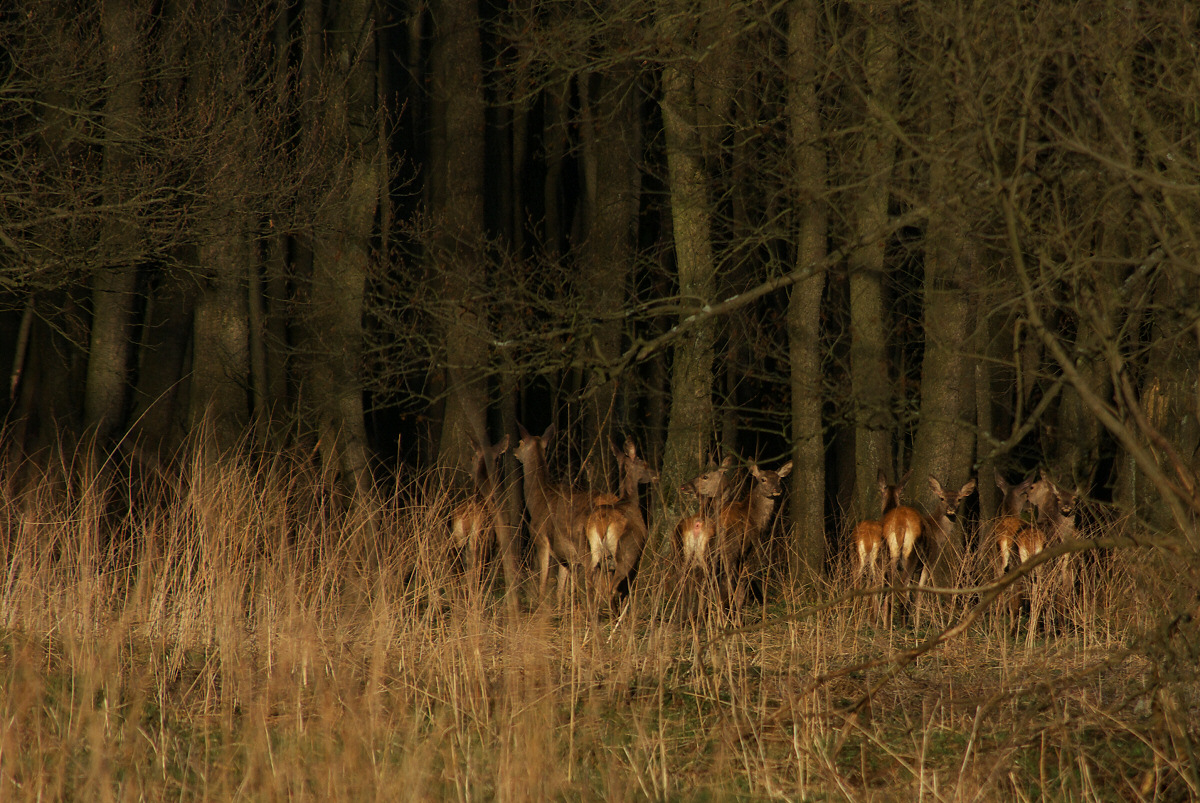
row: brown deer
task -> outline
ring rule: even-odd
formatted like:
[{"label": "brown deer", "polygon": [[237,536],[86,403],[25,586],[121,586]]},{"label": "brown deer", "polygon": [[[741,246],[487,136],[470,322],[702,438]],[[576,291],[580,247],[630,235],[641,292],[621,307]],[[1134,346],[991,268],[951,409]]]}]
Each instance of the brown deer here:
[{"label": "brown deer", "polygon": [[761,470],[752,462],[748,467],[752,478],[751,489],[747,496],[729,503],[720,511],[717,535],[721,571],[727,600],[739,608],[744,600],[748,579],[759,567],[763,554],[763,536],[767,529],[782,488],[782,480],[792,470],[792,461],[788,462],[776,470]]},{"label": "brown deer", "polygon": [[489,446],[483,445],[472,436],[467,436],[474,451],[472,466],[474,491],[471,497],[456,506],[451,515],[452,541],[462,554],[464,564],[471,582],[477,584],[481,578],[482,564],[495,546],[500,550],[507,592],[513,590],[516,577],[515,558],[511,552],[512,532],[502,503],[496,459],[508,449],[509,438],[506,434],[499,443]]},{"label": "brown deer", "polygon": [[[1032,480],[1028,479],[1011,486],[997,470],[995,477],[997,487],[1003,495],[997,518],[992,525],[992,537],[997,553],[996,576],[1000,577],[1008,571],[1010,565],[1014,566],[1025,561],[1031,554],[1035,554],[1034,543],[1028,536],[1032,529],[1028,527],[1021,515],[1028,503]],[[1036,551],[1040,551],[1042,546],[1038,545]]]},{"label": "brown deer", "polygon": [[519,424],[521,436],[513,455],[522,463],[525,501],[529,513],[530,527],[538,562],[539,577],[538,594],[544,600],[552,557],[558,565],[558,601],[562,602],[572,568],[582,563],[587,550],[581,527],[593,503],[592,495],[550,481],[546,458],[546,451],[556,432],[555,424],[551,424],[541,437],[532,435]]},{"label": "brown deer", "polygon": [[[860,584],[864,575],[868,575],[873,585],[878,583],[880,572],[879,554],[884,543],[882,520],[864,520],[857,524],[851,534],[851,543],[854,553],[854,584]],[[881,518],[891,510],[900,506],[900,493],[901,485],[890,485],[881,467],[878,474],[878,483],[880,495]]]},{"label": "brown deer", "polygon": [[[954,542],[952,531],[957,522],[958,511],[961,505],[976,490],[976,479],[970,479],[956,492],[946,490],[936,478],[931,475],[928,479],[931,491],[938,500],[931,514],[922,518],[920,540],[916,545],[915,553],[923,568],[917,585],[925,585],[930,582],[933,570],[931,555],[945,554],[948,546]],[[921,597],[917,597],[913,606],[915,615],[914,626],[920,626]],[[911,565],[907,575],[910,580],[913,573]]]},{"label": "brown deer", "polygon": [[679,490],[682,496],[696,497],[700,503],[698,512],[682,517],[676,526],[673,535],[673,545],[679,572],[679,591],[689,616],[698,612],[702,589],[715,579],[714,564],[718,555],[717,543],[720,511],[731,495],[733,483],[728,476],[734,462],[733,456],[726,456],[720,465],[703,473],[682,485]]},{"label": "brown deer", "polygon": [[590,551],[589,570],[601,600],[612,602],[622,582],[628,587],[632,581],[647,540],[648,533],[640,502],[640,485],[658,481],[658,473],[652,469],[646,461],[638,457],[636,447],[632,439],[627,439],[623,452],[612,448],[620,467],[620,496],[615,498],[596,498],[595,506],[586,520],[585,533]]},{"label": "brown deer", "polygon": [[[924,522],[927,540],[932,540],[939,549],[952,542],[952,529],[957,522],[958,510],[962,504],[976,489],[976,480],[972,477],[956,492],[945,490],[937,479],[931,475],[929,479],[930,489],[938,500],[931,515]],[[922,584],[927,579],[928,567],[923,571]]]},{"label": "brown deer", "polygon": [[[1041,552],[1048,543],[1061,543],[1074,538],[1076,534],[1076,508],[1080,495],[1078,491],[1069,491],[1060,487],[1041,470],[1037,481],[1032,483],[1028,492],[1028,500],[1037,510],[1036,523],[1024,525],[1017,535],[1018,543],[1023,542],[1027,544],[1026,554],[1022,555],[1022,561]],[[1072,555],[1063,555],[1056,559],[1052,576],[1054,581],[1053,594],[1038,590],[1045,586],[1043,566],[1034,570],[1031,610],[1031,626],[1036,623],[1037,613],[1033,608],[1042,596],[1050,596],[1054,602],[1050,614],[1057,613],[1065,618],[1068,596],[1073,592],[1075,581],[1075,567]],[[1017,624],[1014,620],[1013,632],[1015,636]]]},{"label": "brown deer", "polygon": [[727,474],[735,461],[732,456],[727,456],[717,468],[707,471],[683,484],[679,490],[682,495],[698,497],[700,511],[681,518],[674,530],[673,543],[680,566],[684,571],[707,565],[713,551],[720,510],[727,502],[733,486]]},{"label": "brown deer", "polygon": [[[918,540],[922,537],[924,530],[923,520],[919,512],[912,507],[899,504],[904,488],[912,473],[911,468],[893,485],[887,486],[889,497],[894,496],[895,505],[887,510],[883,515],[881,521],[882,538],[889,551],[888,581],[894,585],[906,585],[915,565],[916,557],[915,552]],[[885,505],[893,500],[884,500]]]}]

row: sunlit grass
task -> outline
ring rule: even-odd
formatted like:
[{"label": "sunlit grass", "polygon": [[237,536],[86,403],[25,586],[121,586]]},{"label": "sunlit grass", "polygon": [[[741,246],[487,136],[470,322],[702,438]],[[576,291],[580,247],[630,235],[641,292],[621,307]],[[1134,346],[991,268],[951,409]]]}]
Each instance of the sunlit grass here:
[{"label": "sunlit grass", "polygon": [[921,625],[888,627],[866,606],[847,600],[808,616],[805,612],[848,588],[845,574],[794,590],[772,575],[765,600],[733,616],[709,604],[683,617],[663,533],[655,533],[628,607],[599,614],[580,590],[571,605],[540,604],[526,581],[510,606],[496,570],[483,588],[468,585],[444,538],[452,498],[433,477],[417,478],[368,509],[354,505],[302,460],[277,459],[216,465],[197,460],[172,473],[119,481],[122,472],[69,464],[12,473],[1,500],[6,556],[0,611],[0,799],[499,799],[759,798],[950,799],[1045,797],[1083,799],[1187,794],[1181,759],[1195,735],[1193,668],[1151,665],[1152,646],[1103,664],[1156,626],[1186,573],[1163,579],[1164,567],[1133,555],[1081,563],[1076,589],[1062,597],[1061,628],[1025,628],[1014,641],[1005,615],[988,615],[966,634],[929,653],[863,699],[890,668],[887,658],[961,617],[973,599],[926,602]]}]

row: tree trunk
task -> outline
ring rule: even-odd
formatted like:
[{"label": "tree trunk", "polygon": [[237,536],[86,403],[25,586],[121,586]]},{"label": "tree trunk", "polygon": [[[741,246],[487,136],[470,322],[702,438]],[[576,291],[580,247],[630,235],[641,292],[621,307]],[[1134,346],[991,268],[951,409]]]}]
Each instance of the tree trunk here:
[{"label": "tree trunk", "polygon": [[138,378],[131,418],[133,430],[139,443],[145,448],[158,455],[171,454],[181,444],[186,433],[186,402],[190,396],[190,381],[184,373],[193,325],[193,315],[196,294],[193,282],[171,274],[164,274],[150,291],[139,345]]},{"label": "tree trunk", "polygon": [[[792,534],[789,545],[789,570],[793,580],[801,579],[805,572],[822,573],[826,548],[824,520],[825,472],[822,417],[820,312],[825,282],[823,270],[792,287],[787,312],[791,397],[791,423],[794,465],[790,497]],[[798,225],[795,269],[816,264],[826,256],[827,219],[825,204],[826,163],[824,154],[817,144],[820,131],[820,112],[816,89],[818,77],[816,59],[818,12],[815,0],[793,0],[789,5],[789,37],[788,72],[791,78],[788,102],[791,159],[796,176],[795,185]]]},{"label": "tree trunk", "polygon": [[[220,199],[222,187],[212,186],[216,199],[201,230],[198,251],[198,266],[204,277],[194,313],[190,411],[191,429],[201,428],[207,444],[221,454],[233,450],[244,435],[249,419],[249,399],[247,393],[249,376],[247,271],[255,269],[253,249],[250,244],[248,214],[232,199]],[[228,176],[222,176],[220,181],[238,181]]]},{"label": "tree trunk", "polygon": [[430,255],[434,269],[442,278],[443,295],[448,307],[444,337],[445,349],[446,400],[439,449],[440,461],[449,466],[468,466],[473,453],[468,436],[486,441],[487,390],[485,373],[489,351],[484,334],[487,324],[484,302],[484,135],[485,129],[478,13],[475,4],[444,0],[434,5],[435,39],[431,56],[431,110],[434,117],[430,162],[430,210],[436,229]]},{"label": "tree trunk", "polygon": [[363,339],[362,320],[372,231],[375,221],[379,189],[377,129],[375,125],[375,62],[373,4],[367,0],[353,0],[339,4],[327,59],[338,68],[326,90],[326,101],[320,124],[326,128],[331,142],[344,155],[334,172],[313,248],[312,295],[308,318],[318,349],[312,356],[308,395],[317,406],[317,429],[322,435],[325,462],[338,468],[343,483],[354,490],[352,499],[360,521],[373,523],[374,488],[369,468],[369,455],[363,407]]},{"label": "tree trunk", "polygon": [[585,404],[585,448],[592,443],[599,444],[596,454],[608,463],[615,421],[617,380],[608,376],[608,368],[620,358],[625,324],[620,312],[627,297],[627,285],[634,258],[640,182],[639,162],[640,146],[637,126],[634,75],[627,66],[584,80],[590,91],[585,94],[582,128],[585,201],[582,215],[586,229],[580,252],[583,311],[592,313],[592,351],[601,363],[601,376],[592,375]]},{"label": "tree trunk", "polygon": [[[680,58],[668,60],[663,68],[661,107],[665,139],[676,269],[684,321],[713,300],[714,268],[711,236],[712,208],[702,163],[696,126],[697,107],[690,62]],[[669,495],[706,460],[713,426],[712,392],[714,352],[714,324],[708,319],[693,325],[686,335],[675,340],[671,373],[671,393],[668,429],[662,464],[663,488]],[[684,21],[675,3],[667,2],[658,21],[663,42],[684,42]]]},{"label": "tree trunk", "polygon": [[93,277],[91,329],[87,376],[84,394],[84,422],[101,445],[124,424],[131,345],[130,327],[137,281],[138,229],[120,211],[126,199],[125,186],[132,181],[133,147],[140,134],[139,118],[142,63],[141,19],[146,9],[138,0],[112,0],[103,4],[101,15],[107,65],[108,93],[105,102],[104,184],[106,205],[111,209],[102,226],[98,251],[105,263]]},{"label": "tree trunk", "polygon": [[[924,350],[921,375],[919,416],[911,463],[914,479],[908,491],[931,509],[935,504],[926,479],[933,475],[944,486],[957,488],[965,482],[971,466],[973,411],[966,416],[967,401],[974,399],[974,377],[967,363],[968,328],[974,266],[973,253],[964,236],[967,225],[962,203],[949,202],[935,207],[929,218],[925,238],[923,305]],[[953,177],[971,157],[953,144],[955,115],[945,85],[954,82],[952,74],[933,74],[929,81],[929,178],[927,194],[930,199],[951,199],[960,193]],[[938,585],[950,584],[963,555],[961,528],[952,528],[948,543],[934,544],[933,576]]]},{"label": "tree trunk", "polygon": [[[884,240],[880,239],[863,244],[849,258],[851,357],[851,391],[855,436],[855,512],[858,519],[873,518],[878,515],[878,503],[874,498],[878,470],[882,467],[889,475],[894,468],[890,445],[895,427],[892,409],[884,326],[882,278],[886,269]],[[880,230],[887,221],[891,178],[895,154],[895,140],[888,126],[892,116],[889,108],[897,96],[897,62],[893,6],[867,4],[861,12],[865,24],[863,54],[866,102],[862,148],[862,186],[852,204],[855,233],[858,238]]]}]

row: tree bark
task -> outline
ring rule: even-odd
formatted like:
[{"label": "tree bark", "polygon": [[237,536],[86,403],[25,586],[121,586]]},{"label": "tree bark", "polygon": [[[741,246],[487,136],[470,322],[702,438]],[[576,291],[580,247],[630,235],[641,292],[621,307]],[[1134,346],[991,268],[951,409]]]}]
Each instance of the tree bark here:
[{"label": "tree bark", "polygon": [[590,89],[586,96],[581,129],[585,199],[583,214],[586,235],[580,247],[583,311],[592,314],[591,351],[601,364],[601,371],[592,375],[585,404],[585,443],[599,444],[595,453],[609,463],[614,425],[618,421],[616,380],[607,376],[607,368],[620,357],[625,323],[620,313],[627,296],[627,285],[634,260],[640,181],[639,163],[640,145],[636,114],[634,74],[626,65],[598,75],[591,80],[583,79]]},{"label": "tree bark", "polygon": [[[923,304],[924,349],[921,370],[919,416],[911,463],[915,480],[909,490],[931,510],[935,502],[926,479],[932,475],[945,487],[959,487],[966,481],[972,465],[974,376],[968,363],[967,343],[975,260],[968,242],[969,225],[962,203],[949,200],[962,195],[963,185],[955,180],[960,172],[968,177],[980,174],[978,167],[972,168],[971,145],[956,142],[956,117],[960,114],[951,90],[957,83],[950,61],[938,53],[927,53],[934,67],[927,80],[929,123],[927,136],[929,169],[927,197],[945,201],[934,206],[928,220],[925,238]],[[938,586],[951,583],[964,551],[961,528],[952,527],[946,543],[933,544],[933,576]]]},{"label": "tree bark", "polygon": [[[676,270],[683,320],[713,300],[714,270],[712,243],[712,209],[707,180],[703,168],[696,125],[697,104],[693,86],[692,63],[681,58],[669,59],[663,69],[661,107],[665,140]],[[706,460],[713,426],[712,390],[714,353],[714,324],[708,319],[691,328],[689,336],[676,341],[672,357],[670,414],[662,466],[663,488],[669,493],[690,476]],[[684,20],[677,3],[664,2],[658,23],[663,42],[682,42],[686,38]]]},{"label": "tree bark", "polygon": [[429,205],[436,229],[430,256],[435,271],[441,278],[448,315],[444,332],[446,396],[439,451],[441,463],[451,466],[468,466],[473,452],[468,435],[484,442],[486,433],[487,391],[485,372],[488,356],[484,299],[484,136],[485,126],[482,90],[482,60],[477,9],[473,3],[442,0],[434,5],[435,40],[431,56],[431,111],[434,117],[431,151]]},{"label": "tree bark", "polygon": [[[824,521],[825,473],[822,414],[820,312],[825,283],[823,270],[791,287],[787,314],[791,396],[791,424],[794,467],[790,497],[792,531],[789,547],[789,572],[794,581],[802,578],[805,572],[822,573],[826,549]],[[787,109],[790,127],[790,156],[795,174],[795,191],[798,222],[795,269],[818,263],[826,255],[827,213],[825,205],[826,159],[818,144],[821,131],[819,102],[816,91],[818,6],[814,0],[792,0],[788,8],[789,42],[788,58],[789,92]]]},{"label": "tree bark", "polygon": [[139,233],[135,224],[121,211],[128,194],[124,188],[133,181],[133,148],[140,135],[140,94],[143,65],[141,31],[146,8],[139,0],[110,0],[104,3],[101,12],[109,88],[104,107],[105,131],[103,169],[106,204],[111,210],[101,228],[99,251],[105,262],[93,278],[91,326],[87,376],[84,394],[84,422],[101,445],[123,425],[128,395],[128,370],[132,346],[130,328],[136,288]]},{"label": "tree bark", "polygon": [[[890,474],[895,469],[890,448],[894,429],[884,324],[883,277],[885,270],[885,241],[877,240],[859,247],[849,258],[851,391],[855,436],[855,482],[854,509],[858,519],[873,518],[878,512],[878,504],[874,497],[880,467]],[[893,116],[891,105],[897,97],[897,63],[894,10],[890,5],[866,4],[860,12],[865,26],[863,52],[866,103],[861,158],[862,185],[853,202],[854,233],[859,237],[881,229],[887,221],[891,176],[895,158],[895,140],[890,128]]]},{"label": "tree bark", "polygon": [[369,455],[363,405],[363,337],[362,320],[372,232],[379,194],[379,165],[377,145],[373,4],[367,0],[350,0],[339,5],[327,56],[331,71],[321,123],[340,158],[333,172],[313,246],[312,295],[308,318],[317,350],[311,357],[308,394],[314,404],[325,462],[338,468],[343,483],[354,490],[352,500],[362,522],[373,523],[374,487],[369,468]]},{"label": "tree bark", "polygon": [[247,271],[254,268],[254,255],[250,244],[248,215],[232,197],[220,198],[224,193],[223,182],[239,182],[245,178],[225,175],[212,182],[213,204],[202,226],[197,255],[199,268],[204,277],[194,313],[190,413],[191,429],[203,431],[206,445],[214,447],[219,454],[234,450],[244,435],[249,418],[248,380],[249,375]]}]

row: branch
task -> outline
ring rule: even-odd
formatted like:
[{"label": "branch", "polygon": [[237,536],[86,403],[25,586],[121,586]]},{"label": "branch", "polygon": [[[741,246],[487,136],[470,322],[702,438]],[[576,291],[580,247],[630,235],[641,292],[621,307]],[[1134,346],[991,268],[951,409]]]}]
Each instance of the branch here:
[{"label": "branch", "polygon": [[922,205],[892,220],[876,231],[866,234],[819,260],[762,283],[742,293],[736,294],[717,304],[706,304],[693,310],[691,314],[666,332],[647,342],[637,341],[630,347],[606,374],[605,379],[612,379],[662,350],[674,340],[709,319],[736,311],[774,292],[791,286],[827,270],[845,259],[857,249],[886,237],[929,216],[932,207]]}]

